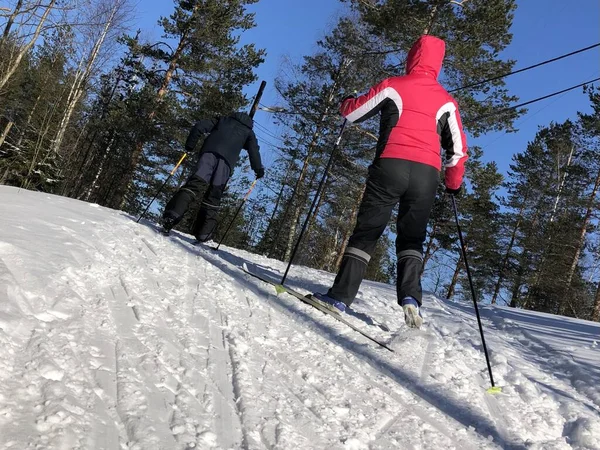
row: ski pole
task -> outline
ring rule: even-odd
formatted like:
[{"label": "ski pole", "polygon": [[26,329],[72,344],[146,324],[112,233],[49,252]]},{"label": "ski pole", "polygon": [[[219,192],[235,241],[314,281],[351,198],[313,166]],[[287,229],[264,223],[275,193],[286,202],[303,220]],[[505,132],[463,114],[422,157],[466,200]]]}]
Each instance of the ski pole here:
[{"label": "ski pole", "polygon": [[282,279],[280,284],[284,285],[286,279],[291,266],[304,234],[311,217],[314,208],[323,188],[334,158],[336,150],[339,146],[343,134],[347,124],[347,119],[344,119],[337,138],[335,142],[326,167],[318,187],[304,222],[299,236],[297,240],[289,261],[288,265]]},{"label": "ski pole", "polygon": [[255,179],[248,191],[244,197],[241,203],[237,209],[233,217],[224,234],[220,240],[216,248],[213,249],[218,252],[220,246],[224,240],[234,223],[237,217],[241,210],[254,188],[258,180],[259,179]]},{"label": "ski pole", "polygon": [[149,203],[135,223],[139,223],[142,218],[146,213],[150,207],[152,203],[153,203],[169,181],[183,161],[187,156],[187,152],[184,153],[161,186],[153,198]]},{"label": "ski pole", "polygon": [[481,337],[491,384],[491,388],[487,389],[489,393],[497,393],[501,391],[500,387],[496,387],[494,381],[488,352],[485,340],[483,328],[481,320],[473,282],[467,258],[465,245],[461,228],[459,222],[458,213],[456,203],[455,196],[451,194],[451,199],[461,248],[463,258],[473,300],[480,333]]}]

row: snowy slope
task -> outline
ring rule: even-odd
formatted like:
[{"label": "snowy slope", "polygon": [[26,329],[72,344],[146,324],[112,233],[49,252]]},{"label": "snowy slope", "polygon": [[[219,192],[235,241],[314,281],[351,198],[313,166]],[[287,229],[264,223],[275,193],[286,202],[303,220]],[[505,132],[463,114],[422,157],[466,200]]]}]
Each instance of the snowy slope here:
[{"label": "snowy slope", "polygon": [[[468,305],[426,297],[426,328],[419,332],[405,330],[393,286],[365,282],[356,303],[355,323],[383,339],[392,339],[396,354],[380,349],[343,325],[287,295],[276,296],[274,289],[238,270],[245,261],[251,269],[264,274],[284,271],[283,263],[226,247],[217,253],[205,247],[192,247],[189,236],[162,237],[149,223],[139,224],[123,213],[64,198],[0,186],[0,449],[189,449],[193,448],[304,449],[493,449],[600,449],[600,324],[504,308],[482,308],[497,384],[503,386],[503,394],[494,396],[484,393],[489,384],[473,310]],[[334,275],[295,266],[288,284],[304,291],[328,287]],[[381,326],[365,324],[367,314]]]}]

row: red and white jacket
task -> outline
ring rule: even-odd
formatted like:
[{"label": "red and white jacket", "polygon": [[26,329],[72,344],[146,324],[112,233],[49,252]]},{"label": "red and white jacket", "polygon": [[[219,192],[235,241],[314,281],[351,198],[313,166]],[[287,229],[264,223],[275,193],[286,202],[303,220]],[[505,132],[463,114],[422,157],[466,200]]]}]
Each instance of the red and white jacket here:
[{"label": "red and white jacket", "polygon": [[378,158],[395,158],[413,161],[433,166],[440,170],[441,166],[440,145],[446,152],[445,165],[446,169],[445,178],[446,186],[451,189],[458,189],[462,183],[467,152],[466,140],[460,117],[457,103],[437,81],[437,77],[441,69],[445,51],[444,40],[431,36],[422,36],[413,46],[407,57],[407,75],[388,78],[372,88],[368,93],[357,98],[351,98],[344,101],[341,106],[341,113],[350,123],[363,121],[381,112],[381,118],[377,154]]}]

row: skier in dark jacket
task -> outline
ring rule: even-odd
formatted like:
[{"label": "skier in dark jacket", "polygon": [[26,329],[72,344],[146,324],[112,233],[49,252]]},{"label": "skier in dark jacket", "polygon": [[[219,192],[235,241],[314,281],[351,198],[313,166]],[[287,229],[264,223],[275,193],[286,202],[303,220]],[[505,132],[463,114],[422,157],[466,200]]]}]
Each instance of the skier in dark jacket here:
[{"label": "skier in dark jacket", "polygon": [[435,197],[441,168],[440,145],[446,151],[445,164],[445,176],[446,192],[454,196],[460,192],[467,155],[466,140],[456,102],[437,81],[445,51],[445,41],[432,36],[422,36],[413,46],[407,57],[406,75],[386,79],[358,98],[347,98],[342,102],[341,113],[350,122],[361,122],[381,112],[379,137],[375,160],[370,167],[365,191],[359,211],[355,228],[345,251],[340,269],[333,285],[326,294],[314,293],[315,297],[332,305],[342,311],[352,303],[357,293],[378,240],[384,231],[395,206],[399,201],[396,248],[397,256],[397,297],[403,308],[407,325],[419,328],[423,322],[419,309],[422,302],[421,274],[422,268],[422,248],[426,235],[426,228]]},{"label": "skier in dark jacket", "polygon": [[216,226],[220,201],[230,176],[237,163],[242,149],[247,150],[251,166],[258,179],[264,177],[264,169],[261,162],[258,142],[253,131],[253,120],[249,115],[243,112],[237,112],[228,116],[219,118],[200,120],[193,126],[185,144],[186,152],[193,152],[202,134],[210,133],[205,139],[201,149],[195,172],[188,179],[182,187],[167,204],[163,216],[163,229],[167,233],[181,220],[188,209],[191,202],[197,199],[203,188],[206,188],[194,228],[194,235],[199,242],[204,242],[210,238]]}]

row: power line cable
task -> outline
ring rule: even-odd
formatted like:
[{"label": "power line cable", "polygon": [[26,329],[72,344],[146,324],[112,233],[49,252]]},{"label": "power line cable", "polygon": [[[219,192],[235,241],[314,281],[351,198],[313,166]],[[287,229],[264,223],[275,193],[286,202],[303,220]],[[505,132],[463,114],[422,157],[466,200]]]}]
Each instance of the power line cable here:
[{"label": "power line cable", "polygon": [[279,146],[263,138],[260,134],[256,133],[257,137],[259,138],[259,142],[263,142],[268,145],[270,146],[271,150],[278,154],[281,157],[286,160],[290,160],[290,156],[285,154],[284,152],[290,150],[280,146]]},{"label": "power line cable", "polygon": [[[556,96],[570,91],[586,85],[594,83],[600,81],[600,77],[592,80],[587,81],[565,89],[551,93],[547,95],[539,97],[529,101],[506,107],[488,114],[483,115],[475,118],[471,121],[473,122],[489,117],[496,114],[500,114],[511,110],[519,108]],[[293,114],[302,114],[298,112],[296,113],[290,113]]]},{"label": "power line cable", "polygon": [[257,129],[255,132],[255,133],[258,139],[259,139],[259,143],[263,143],[266,144],[275,149],[283,149],[283,147],[281,147],[278,145],[270,141],[260,134],[263,131],[259,132]]},{"label": "power line cable", "polygon": [[[463,90],[478,86],[503,78],[530,70],[565,58],[588,51],[595,48],[600,47],[600,43],[597,43],[550,59],[504,74],[498,75],[488,79],[466,85],[449,91],[451,93],[457,92]],[[300,112],[288,111],[280,107],[269,107],[261,104],[261,110],[268,112],[275,113],[298,114],[303,114]],[[505,108],[510,109],[524,105],[515,105],[517,106]],[[574,89],[581,86],[576,86],[571,89]],[[557,95],[559,94],[552,94],[549,96]]]},{"label": "power line cable", "polygon": [[264,126],[258,123],[255,123],[255,124],[259,129],[260,131],[264,133],[270,137],[275,139],[279,141],[284,144],[285,144],[285,140],[279,136],[276,135],[272,133]]},{"label": "power line cable", "polygon": [[[569,92],[566,92],[561,95],[532,113],[528,113],[527,116],[519,120],[515,125],[515,127],[519,127],[547,108],[561,99]],[[498,137],[490,142],[481,145],[482,150],[483,149],[487,148],[505,136],[501,133]],[[590,76],[595,75],[595,73],[591,73]]]},{"label": "power line cable", "polygon": [[538,98],[514,105],[495,111],[491,113],[480,116],[472,120],[474,122],[497,114],[501,114],[505,112],[535,103],[567,92],[578,88],[595,82],[600,81],[600,77],[599,77],[592,80],[585,82],[579,84],[547,95]]},{"label": "power line cable", "polygon": [[455,89],[448,92],[452,93],[469,88],[475,87],[503,78],[519,73],[521,73],[550,63],[575,55],[592,49],[600,46],[600,43],[597,43],[590,46],[553,58],[535,64],[530,66],[507,73],[503,74],[484,80],[466,85]]}]

